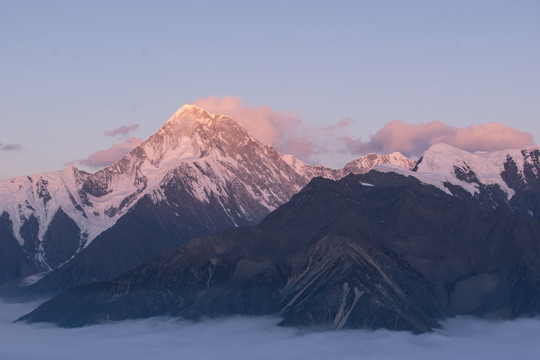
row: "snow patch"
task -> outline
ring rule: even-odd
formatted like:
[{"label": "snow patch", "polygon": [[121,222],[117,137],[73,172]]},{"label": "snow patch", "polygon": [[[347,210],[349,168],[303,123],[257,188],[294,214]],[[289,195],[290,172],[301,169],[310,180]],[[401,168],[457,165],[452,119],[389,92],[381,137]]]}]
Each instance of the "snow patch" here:
[{"label": "snow patch", "polygon": [[359,180],[359,183],[363,186],[370,187],[374,187],[374,185],[369,183],[361,182]]}]

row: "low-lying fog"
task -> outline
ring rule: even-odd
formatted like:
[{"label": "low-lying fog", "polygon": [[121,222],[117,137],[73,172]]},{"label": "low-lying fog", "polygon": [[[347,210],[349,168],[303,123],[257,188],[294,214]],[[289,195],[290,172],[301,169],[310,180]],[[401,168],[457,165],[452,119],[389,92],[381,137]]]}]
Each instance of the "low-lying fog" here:
[{"label": "low-lying fog", "polygon": [[494,322],[465,318],[452,319],[444,322],[444,328],[429,334],[415,335],[404,332],[349,330],[320,332],[277,327],[278,318],[269,317],[238,317],[193,323],[175,319],[157,318],[91,326],[75,329],[63,329],[48,325],[11,324],[13,320],[32,309],[36,304],[8,304],[0,301],[0,359],[12,360],[19,359],[76,359],[80,360],[111,359],[324,359],[492,359],[540,359],[540,319],[522,319],[515,321]]}]

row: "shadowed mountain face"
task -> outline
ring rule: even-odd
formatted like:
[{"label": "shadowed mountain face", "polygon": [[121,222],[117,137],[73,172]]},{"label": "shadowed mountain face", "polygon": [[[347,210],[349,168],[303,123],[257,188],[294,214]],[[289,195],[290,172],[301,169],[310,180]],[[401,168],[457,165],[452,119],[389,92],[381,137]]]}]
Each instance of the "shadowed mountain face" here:
[{"label": "shadowed mountain face", "polygon": [[195,240],[180,249],[169,252],[113,280],[74,287],[45,303],[21,320],[33,322],[53,322],[63,326],[80,326],[102,321],[168,315],[192,318],[238,314],[281,314],[283,326],[327,325],[336,328],[384,328],[424,332],[438,325],[438,320],[456,313],[509,318],[537,314],[540,309],[540,225],[529,217],[516,215],[503,205],[496,208],[478,201],[473,195],[452,196],[411,176],[372,171],[364,175],[350,175],[338,181],[316,178],[286,204],[270,214],[257,226],[223,231],[216,235]]}]

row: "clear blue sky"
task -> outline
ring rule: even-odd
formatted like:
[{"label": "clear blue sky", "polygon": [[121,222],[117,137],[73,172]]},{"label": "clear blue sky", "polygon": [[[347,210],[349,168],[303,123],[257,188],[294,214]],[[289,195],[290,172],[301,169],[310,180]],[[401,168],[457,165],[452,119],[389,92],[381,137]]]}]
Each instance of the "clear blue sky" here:
[{"label": "clear blue sky", "polygon": [[199,98],[234,95],[250,106],[266,105],[278,111],[295,111],[307,125],[323,126],[347,117],[357,121],[348,131],[367,139],[389,121],[398,120],[414,124],[436,120],[458,127],[495,121],[531,133],[538,142],[540,138],[540,1],[208,1],[0,1],[0,144],[21,144],[22,150],[0,151],[0,179],[60,169],[68,162],[83,158],[120,140],[102,135],[105,131],[132,124],[140,125],[134,136],[146,138],[159,128],[176,109]]}]

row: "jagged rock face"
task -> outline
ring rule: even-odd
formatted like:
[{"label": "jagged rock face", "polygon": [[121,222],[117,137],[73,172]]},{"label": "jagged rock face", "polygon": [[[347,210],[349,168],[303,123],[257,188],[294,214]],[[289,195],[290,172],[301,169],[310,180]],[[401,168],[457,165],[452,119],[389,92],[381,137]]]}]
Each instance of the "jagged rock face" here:
[{"label": "jagged rock face", "polygon": [[[502,178],[515,193],[515,196],[510,199],[510,204],[515,212],[531,217],[540,222],[540,149],[536,148],[530,149],[524,149],[520,151],[521,155],[517,154],[513,156],[508,153],[504,166],[504,170],[501,174]],[[522,169],[519,165],[523,164]]]},{"label": "jagged rock face", "polygon": [[[336,179],[344,175],[343,171],[305,164],[290,155],[282,155],[270,146],[262,144],[230,117],[210,114],[201,108],[187,105],[176,112],[161,129],[116,163],[91,175],[73,167],[54,173],[43,174],[0,182],[0,212],[5,213],[5,235],[2,241],[11,242],[15,237],[26,259],[19,265],[30,264],[23,273],[6,269],[6,281],[35,273],[55,270],[28,291],[36,294],[42,291],[58,291],[70,286],[91,281],[107,279],[151,259],[163,251],[179,246],[190,240],[225,228],[255,224],[270,212],[287,201],[313,177],[320,176]],[[370,155],[369,163],[349,167],[348,171],[364,172],[369,164],[394,161],[394,155],[378,161],[376,155]]]},{"label": "jagged rock face", "polygon": [[470,314],[494,317],[515,317],[537,314],[540,310],[540,224],[530,218],[516,215],[503,206],[495,209],[479,204],[473,195],[453,196],[433,186],[427,185],[410,176],[373,171],[364,175],[351,175],[337,182],[316,178],[285,205],[273,212],[256,227],[233,229],[193,241],[182,248],[165,254],[111,281],[80,286],[68,290],[21,319],[33,322],[53,322],[63,326],[80,326],[101,321],[164,315],[192,318],[238,314],[278,314],[283,317],[282,325],[304,326],[316,324],[338,328],[383,328],[424,332],[438,325],[438,320],[454,314]]},{"label": "jagged rock face", "polygon": [[80,229],[74,221],[60,208],[54,216],[42,241],[43,251],[46,256],[45,260],[52,268],[56,268],[68,261],[69,261],[76,251],[82,247],[80,235]]}]

